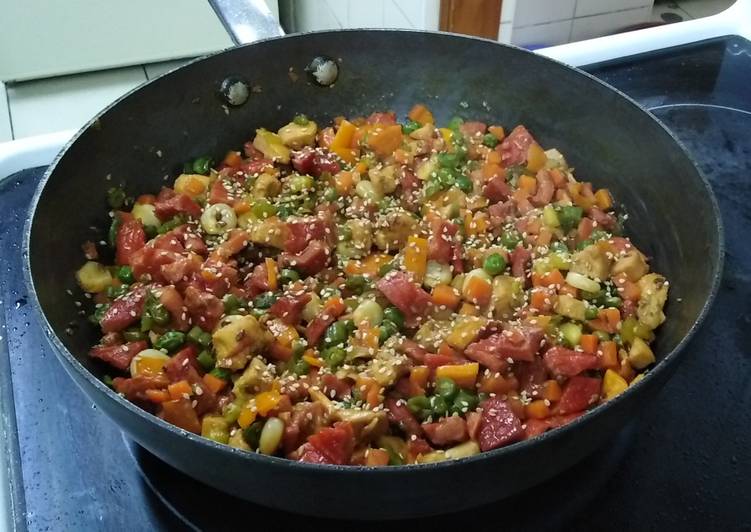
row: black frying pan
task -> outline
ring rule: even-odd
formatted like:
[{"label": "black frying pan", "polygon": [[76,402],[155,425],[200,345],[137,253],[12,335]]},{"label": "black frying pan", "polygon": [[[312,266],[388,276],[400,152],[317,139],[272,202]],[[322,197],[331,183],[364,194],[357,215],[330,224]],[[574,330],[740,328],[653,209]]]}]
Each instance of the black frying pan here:
[{"label": "black frying pan", "polygon": [[[452,511],[495,500],[545,480],[584,457],[646,407],[677,366],[683,349],[704,317],[716,292],[723,259],[722,228],[714,196],[683,147],[658,121],[620,93],[581,72],[528,52],[488,41],[445,34],[396,31],[358,30],[297,35],[269,40],[226,51],[191,64],[151,82],[110,106],[76,136],[51,166],[36,195],[26,237],[29,291],[63,365],[80,387],[135,440],[169,464],[214,487],[258,503],[295,512],[354,518],[394,518]],[[667,322],[661,327],[655,346],[659,362],[638,385],[567,426],[534,439],[458,461],[377,469],[312,465],[237,450],[188,433],[150,415],[114,393],[98,379],[108,370],[87,356],[88,347],[98,340],[98,332],[76,316],[77,309],[65,289],[77,290],[73,274],[82,262],[81,242],[104,237],[90,228],[109,226],[103,199],[112,182],[125,181],[130,194],[158,191],[165,176],[175,176],[185,161],[207,153],[217,158],[250,138],[256,127],[278,128],[300,111],[323,123],[338,115],[366,115],[372,111],[390,109],[403,117],[414,102],[427,103],[440,123],[457,114],[509,127],[524,123],[545,147],[558,147],[582,179],[610,188],[629,213],[627,231],[641,250],[653,257],[653,268],[671,280]],[[305,66],[318,54],[336,58],[341,66],[337,83],[326,89],[311,83],[304,75]],[[223,81],[230,76],[244,77],[254,89],[245,103],[232,108],[217,93]],[[72,319],[80,321],[76,334],[65,334]]]}]

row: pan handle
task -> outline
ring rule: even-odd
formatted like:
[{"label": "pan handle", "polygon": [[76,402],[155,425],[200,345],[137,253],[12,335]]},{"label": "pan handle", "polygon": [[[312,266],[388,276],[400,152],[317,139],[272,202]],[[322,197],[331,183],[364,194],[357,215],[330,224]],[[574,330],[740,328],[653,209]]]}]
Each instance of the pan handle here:
[{"label": "pan handle", "polygon": [[233,40],[238,45],[245,44],[266,38],[283,36],[284,32],[279,23],[270,10],[264,0],[209,0],[210,4]]}]

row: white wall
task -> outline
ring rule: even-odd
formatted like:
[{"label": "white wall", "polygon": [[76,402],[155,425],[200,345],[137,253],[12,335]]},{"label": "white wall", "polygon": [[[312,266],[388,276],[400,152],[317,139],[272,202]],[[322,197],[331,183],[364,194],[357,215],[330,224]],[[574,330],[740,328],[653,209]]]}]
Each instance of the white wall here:
[{"label": "white wall", "polygon": [[354,28],[396,28],[437,30],[439,23],[439,0],[293,0],[295,31],[311,31],[329,29]]}]

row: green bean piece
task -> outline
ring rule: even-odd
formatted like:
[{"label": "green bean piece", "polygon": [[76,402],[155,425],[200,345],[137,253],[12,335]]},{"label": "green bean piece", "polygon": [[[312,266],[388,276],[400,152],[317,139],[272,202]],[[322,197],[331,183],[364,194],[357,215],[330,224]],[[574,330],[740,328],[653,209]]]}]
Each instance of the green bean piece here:
[{"label": "green bean piece", "polygon": [[392,271],[397,268],[396,267],[395,260],[394,262],[393,260],[389,262],[384,264],[379,268],[378,275],[381,277],[385,276],[385,275],[391,271]]},{"label": "green bean piece", "polygon": [[463,125],[464,121],[461,117],[456,116],[449,120],[447,127],[449,129],[457,133],[461,125]]},{"label": "green bean piece", "polygon": [[212,341],[212,337],[210,333],[203,331],[199,326],[195,326],[187,333],[187,340],[192,342],[200,346],[204,347],[208,347]]},{"label": "green bean piece", "polygon": [[185,219],[183,215],[177,215],[169,220],[161,224],[157,230],[158,234],[164,234],[168,232],[185,223]]},{"label": "green bean piece", "polygon": [[328,367],[332,369],[335,369],[342,365],[346,359],[346,351],[341,347],[336,346],[326,349],[321,353],[321,357],[325,360]]},{"label": "green bean piece", "polygon": [[385,320],[380,324],[379,341],[380,345],[384,344],[388,339],[399,331],[398,326],[391,321]]},{"label": "green bean piece", "polygon": [[583,215],[583,211],[582,208],[574,206],[562,206],[557,212],[562,229],[567,232],[576,227],[577,227]]},{"label": "green bean piece", "polygon": [[442,417],[448,415],[449,405],[446,400],[442,397],[438,395],[434,395],[430,397],[430,405],[432,413],[435,417]]},{"label": "green bean piece", "polygon": [[597,307],[593,306],[590,306],[585,309],[585,318],[588,320],[592,320],[597,318],[599,313],[599,311]]},{"label": "green bean piece", "polygon": [[122,285],[118,286],[109,286],[106,290],[106,294],[110,299],[115,299],[119,297],[128,293],[129,289],[129,285]]},{"label": "green bean piece", "polygon": [[130,266],[125,265],[118,268],[117,275],[118,279],[122,282],[126,284],[131,284],[135,281],[133,271]]},{"label": "green bean piece", "polygon": [[252,207],[251,211],[253,216],[258,219],[264,219],[268,218],[277,214],[277,208],[266,200],[262,199],[255,202]]},{"label": "green bean piece", "polygon": [[418,419],[423,420],[430,416],[432,413],[432,407],[429,399],[423,395],[421,395],[412,397],[407,400],[407,407],[413,415],[415,415]]},{"label": "green bean piece", "polygon": [[460,175],[456,180],[456,186],[461,190],[466,193],[472,192],[474,186],[470,178],[464,175]]},{"label": "green bean piece", "polygon": [[384,309],[383,313],[383,317],[385,321],[389,321],[393,323],[399,330],[403,329],[405,321],[405,317],[403,313],[396,307],[392,306]]},{"label": "green bean piece", "polygon": [[345,287],[351,291],[356,294],[360,294],[371,284],[367,277],[360,275],[354,275],[347,278],[345,282]]},{"label": "green bean piece", "polygon": [[459,391],[459,387],[457,385],[452,379],[448,378],[439,378],[436,382],[435,386],[434,391],[436,395],[442,398],[449,404],[455,397]]},{"label": "green bean piece", "polygon": [[605,307],[608,307],[617,308],[621,307],[623,302],[621,298],[616,296],[608,296],[604,299],[603,303]]},{"label": "green bean piece", "polygon": [[492,253],[486,257],[483,264],[483,268],[489,275],[494,276],[498,275],[504,272],[506,268],[507,264],[506,260],[501,254],[497,253]]},{"label": "green bean piece", "polygon": [[556,253],[564,253],[564,254],[569,252],[569,250],[566,244],[560,241],[557,241],[550,244],[549,248],[551,252]]},{"label": "green bean piece", "polygon": [[442,185],[436,180],[431,180],[426,183],[423,190],[425,198],[430,198],[443,190]]},{"label": "green bean piece", "polygon": [[210,374],[216,377],[227,381],[231,381],[231,371],[225,368],[216,367],[210,371]]},{"label": "green bean piece", "polygon": [[299,376],[303,376],[308,374],[310,370],[310,366],[304,359],[300,358],[295,360],[291,370],[295,375]]},{"label": "green bean piece", "polygon": [[249,426],[243,430],[242,434],[243,438],[252,450],[257,450],[260,440],[260,436],[263,429],[265,422],[262,420],[255,421]]},{"label": "green bean piece", "polygon": [[107,374],[105,374],[102,379],[103,383],[107,386],[113,389],[114,389],[114,385],[113,380],[111,376]]},{"label": "green bean piece", "polygon": [[499,140],[492,133],[488,133],[483,136],[482,144],[490,148],[494,148],[499,144]]},{"label": "green bean piece", "polygon": [[334,187],[327,187],[324,191],[323,195],[323,199],[328,202],[332,202],[336,201],[339,197],[339,195],[337,191]]},{"label": "green bean piece", "polygon": [[437,159],[438,163],[441,167],[446,168],[454,169],[458,167],[461,162],[460,157],[455,153],[442,152],[437,155]]},{"label": "green bean piece", "polygon": [[194,160],[192,164],[193,173],[198,174],[204,175],[208,175],[212,166],[213,166],[213,162],[211,158],[204,156],[205,157],[200,157]]},{"label": "green bean piece", "polygon": [[225,314],[229,315],[237,313],[238,309],[243,308],[247,306],[247,302],[233,294],[228,294],[224,296],[223,301]]},{"label": "green bean piece", "polygon": [[185,333],[178,331],[168,331],[163,334],[156,342],[153,346],[157,349],[163,349],[169,352],[177,351],[185,342]]},{"label": "green bean piece", "polygon": [[117,235],[121,222],[116,214],[113,219],[108,232],[108,242],[111,248],[115,248],[116,244]]},{"label": "green bean piece", "polygon": [[279,273],[278,279],[281,284],[287,284],[300,280],[300,275],[296,270],[288,268],[283,268]]},{"label": "green bean piece", "polygon": [[205,371],[210,371],[214,368],[215,364],[215,360],[210,351],[206,350],[202,350],[196,358],[197,361]]},{"label": "green bean piece", "polygon": [[454,399],[450,409],[451,414],[455,413],[460,415],[475,410],[479,404],[478,396],[465,390],[459,390],[459,391]]},{"label": "green bean piece", "polygon": [[136,329],[128,329],[122,332],[123,338],[126,342],[132,342],[144,340],[147,338],[147,335],[139,329],[135,328]]},{"label": "green bean piece", "polygon": [[610,335],[606,332],[597,330],[593,333],[598,339],[601,342],[610,341],[611,339]]}]

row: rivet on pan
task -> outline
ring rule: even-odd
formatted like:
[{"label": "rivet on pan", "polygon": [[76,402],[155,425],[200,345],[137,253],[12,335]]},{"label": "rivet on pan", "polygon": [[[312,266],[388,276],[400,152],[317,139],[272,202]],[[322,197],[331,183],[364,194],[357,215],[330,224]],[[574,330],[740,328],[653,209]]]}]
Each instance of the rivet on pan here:
[{"label": "rivet on pan", "polygon": [[222,81],[219,92],[224,101],[231,106],[242,106],[248,99],[250,91],[247,82],[241,78],[233,76],[230,76]]},{"label": "rivet on pan", "polygon": [[305,69],[312,81],[320,86],[327,87],[333,85],[337,80],[339,73],[339,66],[335,60],[326,56],[316,56]]}]

